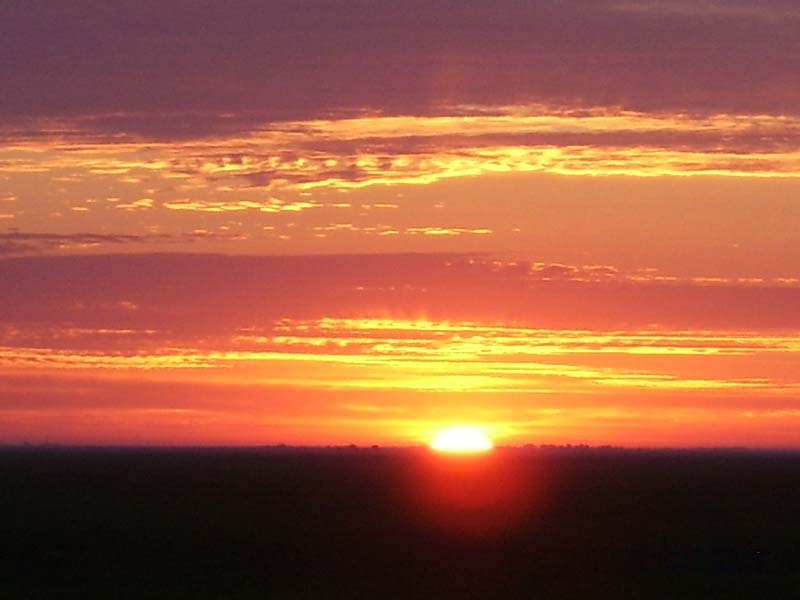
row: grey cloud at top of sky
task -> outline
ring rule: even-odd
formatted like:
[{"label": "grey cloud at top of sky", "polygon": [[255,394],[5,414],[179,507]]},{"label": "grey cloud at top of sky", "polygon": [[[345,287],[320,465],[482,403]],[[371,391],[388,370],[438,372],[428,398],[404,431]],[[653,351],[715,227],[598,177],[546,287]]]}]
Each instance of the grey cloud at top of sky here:
[{"label": "grey cloud at top of sky", "polygon": [[191,2],[187,0],[106,3],[94,0],[70,2],[0,2],[0,80],[4,86],[0,110],[6,122],[27,117],[72,117],[80,115],[136,114],[141,117],[107,121],[110,130],[136,132],[157,127],[175,132],[248,130],[248,123],[379,111],[384,114],[443,114],[452,106],[540,103],[568,106],[619,106],[632,109],[710,113],[794,113],[800,105],[800,93],[792,75],[800,70],[800,19],[774,17],[793,10],[785,1],[760,2],[756,12],[743,3],[701,3],[695,11],[684,10],[686,3],[622,2],[402,2]]}]

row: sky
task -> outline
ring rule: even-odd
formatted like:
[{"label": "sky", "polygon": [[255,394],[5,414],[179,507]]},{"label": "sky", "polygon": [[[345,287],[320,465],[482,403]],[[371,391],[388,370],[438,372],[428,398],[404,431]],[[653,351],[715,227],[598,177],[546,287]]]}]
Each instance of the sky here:
[{"label": "sky", "polygon": [[800,10],[794,0],[575,0],[398,2],[142,0],[0,1],[0,443],[211,445],[292,444],[416,445],[453,423],[485,426],[497,444],[800,447],[800,84]]}]

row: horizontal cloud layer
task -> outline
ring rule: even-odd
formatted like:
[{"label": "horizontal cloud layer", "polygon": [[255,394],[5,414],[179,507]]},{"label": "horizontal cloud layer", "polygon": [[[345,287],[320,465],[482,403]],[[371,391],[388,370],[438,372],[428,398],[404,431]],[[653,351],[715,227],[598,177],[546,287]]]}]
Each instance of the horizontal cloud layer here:
[{"label": "horizontal cloud layer", "polygon": [[0,8],[0,79],[7,91],[1,110],[5,116],[147,112],[157,119],[115,124],[115,129],[144,131],[169,127],[176,136],[204,126],[204,120],[191,116],[194,111],[215,111],[234,115],[228,125],[235,129],[241,111],[260,111],[270,119],[307,117],[372,108],[394,114],[431,114],[442,104],[501,104],[540,101],[586,105],[615,105],[639,109],[683,109],[719,112],[797,112],[798,91],[790,75],[798,71],[798,18],[795,4],[782,0],[721,2],[585,0],[567,3],[550,0],[502,4],[480,0],[458,3],[289,2],[232,1],[222,5],[184,0],[108,3],[84,0],[69,3],[5,4]]},{"label": "horizontal cloud layer", "polygon": [[[0,173],[57,173],[84,180],[107,178],[158,178],[180,182],[186,190],[219,187],[225,183],[242,189],[253,188],[309,190],[322,187],[347,188],[392,184],[425,184],[444,179],[495,173],[534,172],[580,175],[686,175],[699,174],[780,177],[800,177],[800,118],[751,114],[720,114],[703,117],[601,110],[578,112],[543,106],[497,107],[488,112],[452,108],[449,116],[423,117],[365,117],[325,120],[255,123],[247,135],[189,141],[126,140],[92,131],[92,120],[42,124],[29,132],[9,128],[4,132],[9,146],[0,165]],[[153,208],[144,199],[130,208]],[[191,205],[189,200],[176,200],[174,206]]]},{"label": "horizontal cloud layer", "polygon": [[[0,433],[6,440],[39,439],[44,435],[67,441],[250,443],[257,441],[342,441],[346,434],[359,441],[410,442],[441,423],[457,419],[486,422],[504,439],[517,442],[568,438],[601,442],[685,444],[699,438],[711,443],[793,444],[800,411],[800,379],[797,374],[800,286],[797,282],[674,279],[650,272],[625,273],[611,266],[546,264],[485,256],[408,254],[365,256],[249,257],[201,255],[111,255],[7,259],[0,261],[0,278],[13,283],[0,297]],[[665,427],[664,419],[685,429]],[[91,432],[85,423],[102,423]]]},{"label": "horizontal cloud layer", "polygon": [[390,317],[396,319],[421,318],[516,323],[531,327],[609,329],[655,326],[669,329],[742,330],[794,330],[800,327],[800,314],[794,309],[800,301],[800,286],[797,280],[701,278],[687,279],[649,271],[623,272],[611,266],[546,264],[481,255],[422,254],[273,257],[165,254],[161,255],[110,255],[21,258],[0,260],[0,280],[15,282],[0,297],[0,311],[8,322],[45,322],[82,327],[156,329],[164,328],[201,334],[272,323],[281,319]]}]

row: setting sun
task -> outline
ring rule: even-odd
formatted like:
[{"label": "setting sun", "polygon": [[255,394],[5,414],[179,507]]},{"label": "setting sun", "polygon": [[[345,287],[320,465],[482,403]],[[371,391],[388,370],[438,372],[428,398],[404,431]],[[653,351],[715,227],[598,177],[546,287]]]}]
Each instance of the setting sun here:
[{"label": "setting sun", "polygon": [[435,437],[430,443],[430,447],[434,450],[442,452],[465,453],[469,453],[484,452],[492,449],[494,445],[487,436],[484,428],[472,426],[453,426],[438,431]]}]

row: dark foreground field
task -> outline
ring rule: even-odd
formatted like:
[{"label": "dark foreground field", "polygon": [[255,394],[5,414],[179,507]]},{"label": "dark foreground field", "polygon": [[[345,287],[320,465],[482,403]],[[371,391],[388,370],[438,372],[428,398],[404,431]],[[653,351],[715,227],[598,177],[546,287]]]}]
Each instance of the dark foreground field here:
[{"label": "dark foreground field", "polygon": [[422,450],[81,450],[12,449],[0,451],[0,598],[182,598],[800,598],[800,455],[787,453],[618,451],[612,450],[498,450],[488,457],[473,460],[436,457]]}]

